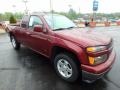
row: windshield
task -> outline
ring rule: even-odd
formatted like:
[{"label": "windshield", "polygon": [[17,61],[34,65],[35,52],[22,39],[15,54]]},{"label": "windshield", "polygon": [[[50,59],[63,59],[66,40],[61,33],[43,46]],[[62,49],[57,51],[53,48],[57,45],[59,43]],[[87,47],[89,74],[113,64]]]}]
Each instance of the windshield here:
[{"label": "windshield", "polygon": [[63,29],[72,28],[73,27],[77,27],[73,22],[66,17],[61,15],[56,15],[52,14],[54,15],[50,14],[52,15],[45,15],[44,17],[49,26],[54,30]]}]

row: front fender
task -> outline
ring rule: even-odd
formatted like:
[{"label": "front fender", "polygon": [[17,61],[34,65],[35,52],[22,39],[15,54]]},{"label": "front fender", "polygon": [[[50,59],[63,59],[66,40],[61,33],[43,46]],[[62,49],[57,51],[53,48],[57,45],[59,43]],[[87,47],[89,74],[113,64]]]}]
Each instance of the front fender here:
[{"label": "front fender", "polygon": [[81,64],[88,64],[87,57],[87,55],[84,49],[84,48],[81,47],[77,44],[67,40],[60,39],[56,39],[54,43],[53,41],[53,45],[55,45],[52,47],[56,46],[66,49],[66,50],[74,53],[77,57]]}]

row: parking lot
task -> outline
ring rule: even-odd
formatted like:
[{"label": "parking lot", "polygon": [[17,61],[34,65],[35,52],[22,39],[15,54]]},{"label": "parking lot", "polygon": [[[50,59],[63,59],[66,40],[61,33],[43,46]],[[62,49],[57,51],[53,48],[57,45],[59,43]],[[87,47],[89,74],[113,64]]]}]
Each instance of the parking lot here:
[{"label": "parking lot", "polygon": [[113,26],[111,27],[105,27],[87,28],[80,28],[83,30],[93,30],[100,33],[106,34],[110,36],[114,39],[114,48],[116,52],[117,55],[115,63],[111,71],[101,79],[91,84],[86,83],[78,81],[79,82],[73,83],[68,83],[63,80],[60,79],[56,74],[53,68],[48,59],[34,52],[26,47],[22,46],[21,50],[19,51],[15,51],[12,46],[10,42],[9,38],[7,34],[0,34],[0,90],[120,90],[120,51],[120,27],[118,26]]}]

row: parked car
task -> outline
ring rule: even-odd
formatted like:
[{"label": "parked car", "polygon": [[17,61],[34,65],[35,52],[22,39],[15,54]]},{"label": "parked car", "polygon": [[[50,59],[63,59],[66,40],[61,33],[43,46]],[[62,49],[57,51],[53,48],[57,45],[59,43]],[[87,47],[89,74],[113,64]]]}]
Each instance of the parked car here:
[{"label": "parked car", "polygon": [[24,16],[20,24],[20,26],[9,26],[9,34],[12,45],[15,50],[19,50],[20,49],[20,45],[22,44],[28,47],[34,51],[50,59],[53,64],[54,67],[56,72],[60,77],[66,81],[70,82],[74,82],[80,78],[84,81],[88,82],[92,82],[95,81],[105,75],[112,67],[115,60],[115,53],[113,49],[113,39],[105,35],[92,31],[87,31],[81,30],[70,20],[66,17],[61,15],[55,14],[36,13],[34,14]]},{"label": "parked car", "polygon": [[110,19],[109,21],[114,23],[117,22],[117,19]]}]

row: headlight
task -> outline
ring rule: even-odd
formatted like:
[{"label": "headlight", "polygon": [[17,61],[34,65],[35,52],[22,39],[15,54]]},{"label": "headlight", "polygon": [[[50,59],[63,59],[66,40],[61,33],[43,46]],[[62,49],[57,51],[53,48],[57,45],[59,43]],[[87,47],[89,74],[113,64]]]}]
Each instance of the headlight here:
[{"label": "headlight", "polygon": [[89,47],[87,48],[87,52],[98,52],[106,49],[106,46],[98,46],[96,47]]},{"label": "headlight", "polygon": [[105,61],[106,59],[107,61],[107,54],[102,55],[97,57],[90,57],[89,55],[89,63],[92,65],[96,65],[101,63]]}]

